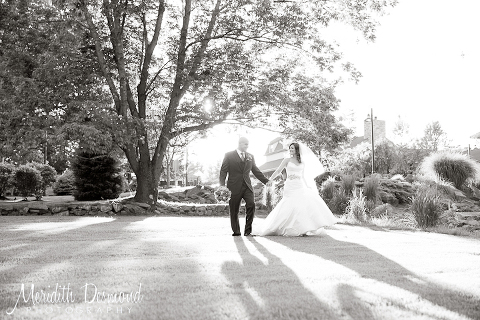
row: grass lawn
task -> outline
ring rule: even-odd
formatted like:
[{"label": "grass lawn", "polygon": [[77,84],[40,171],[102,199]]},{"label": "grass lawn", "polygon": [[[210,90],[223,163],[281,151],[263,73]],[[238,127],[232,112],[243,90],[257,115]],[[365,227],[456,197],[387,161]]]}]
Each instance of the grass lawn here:
[{"label": "grass lawn", "polygon": [[[0,218],[1,245],[0,252],[0,319],[338,319],[480,319],[480,240],[441,234],[345,225],[341,224],[327,229],[327,235],[316,237],[232,237],[228,217],[137,217],[125,216],[114,218],[95,217],[9,216]],[[45,303],[39,293],[39,301],[34,304],[30,298],[33,283],[35,293],[42,290],[51,296],[57,285],[57,297],[65,302]],[[25,287],[26,304],[20,294],[23,283]],[[117,300],[106,303],[106,297],[116,295]],[[119,297],[131,297],[136,301],[119,301]],[[7,315],[20,299],[12,315]]]}]

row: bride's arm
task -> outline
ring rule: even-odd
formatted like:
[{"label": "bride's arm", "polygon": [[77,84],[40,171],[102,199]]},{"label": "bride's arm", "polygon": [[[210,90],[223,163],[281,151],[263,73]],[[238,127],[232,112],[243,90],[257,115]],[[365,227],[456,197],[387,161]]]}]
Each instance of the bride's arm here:
[{"label": "bride's arm", "polygon": [[284,169],[290,160],[290,158],[284,158],[280,165],[275,171],[270,178],[270,181],[273,181],[278,174]]}]

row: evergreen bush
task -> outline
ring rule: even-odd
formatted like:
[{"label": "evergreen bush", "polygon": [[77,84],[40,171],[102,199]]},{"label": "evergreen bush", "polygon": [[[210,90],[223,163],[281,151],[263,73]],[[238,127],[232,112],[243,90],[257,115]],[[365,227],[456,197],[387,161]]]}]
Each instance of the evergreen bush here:
[{"label": "evergreen bush", "polygon": [[42,179],[40,172],[36,169],[30,166],[24,165],[17,167],[13,176],[13,184],[20,194],[26,200],[28,196],[35,195],[41,187]]},{"label": "evergreen bush", "polygon": [[75,178],[73,172],[73,171],[67,169],[60,177],[59,176],[53,186],[53,192],[57,195],[72,195],[75,189],[75,184],[74,186]]},{"label": "evergreen bush", "polygon": [[12,186],[12,179],[15,169],[13,165],[4,163],[0,163],[0,199],[5,199],[5,194],[6,190]]},{"label": "evergreen bush", "polygon": [[122,179],[120,175],[120,170],[115,159],[107,155],[82,151],[77,153],[72,163],[72,168],[75,178],[75,190],[73,194],[76,200],[81,201],[88,201],[106,199],[114,199],[118,197],[122,191]]}]

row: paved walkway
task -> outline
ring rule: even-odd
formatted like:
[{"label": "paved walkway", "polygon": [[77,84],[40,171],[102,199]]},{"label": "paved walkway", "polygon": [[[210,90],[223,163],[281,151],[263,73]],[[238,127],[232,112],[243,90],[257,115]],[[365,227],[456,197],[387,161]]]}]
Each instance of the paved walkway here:
[{"label": "paved walkway", "polygon": [[[232,237],[228,219],[223,217],[120,217],[115,219],[86,217],[0,217],[0,233],[2,240],[0,251],[0,318],[13,319],[301,319],[480,319],[480,240],[431,233],[396,231],[341,225],[328,229],[325,236],[292,238],[276,237]],[[75,301],[44,303],[20,302],[11,316],[6,316],[18,299],[23,282],[27,297],[33,283],[36,291],[53,292],[56,286],[67,286]],[[134,301],[105,303],[106,297],[121,293],[125,296],[129,293]]]}]

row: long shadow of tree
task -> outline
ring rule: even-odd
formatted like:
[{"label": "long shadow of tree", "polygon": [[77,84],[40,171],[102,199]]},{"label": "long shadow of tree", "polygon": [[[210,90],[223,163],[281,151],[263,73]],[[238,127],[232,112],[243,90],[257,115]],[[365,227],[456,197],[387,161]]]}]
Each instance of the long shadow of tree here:
[{"label": "long shadow of tree", "polygon": [[[222,272],[230,283],[243,305],[249,316],[247,319],[340,319],[339,315],[335,314],[329,306],[321,301],[303,285],[297,275],[276,256],[271,253],[253,238],[248,239],[237,237],[234,241],[243,263],[229,261],[222,266]],[[249,251],[246,245],[245,241],[250,241],[254,246],[268,261],[268,264]]]},{"label": "long shadow of tree", "polygon": [[[268,237],[268,239],[296,251],[318,256],[323,259],[329,260],[356,272],[363,278],[374,280],[409,291],[434,304],[461,315],[480,320],[480,299],[470,294],[452,289],[432,282],[423,278],[377,252],[357,243],[336,240],[329,236],[305,238],[305,241],[314,241],[319,245],[306,245],[304,241],[295,241],[296,239],[284,237]],[[344,305],[353,305],[362,308],[362,301],[352,302],[352,300],[359,299],[354,292],[355,288],[349,285],[342,285],[336,290],[340,300],[345,301]],[[358,316],[359,311],[344,309],[343,312]],[[368,315],[369,311],[365,308],[360,314]],[[396,305],[395,301],[389,303]],[[405,307],[397,305],[400,309]]]}]

